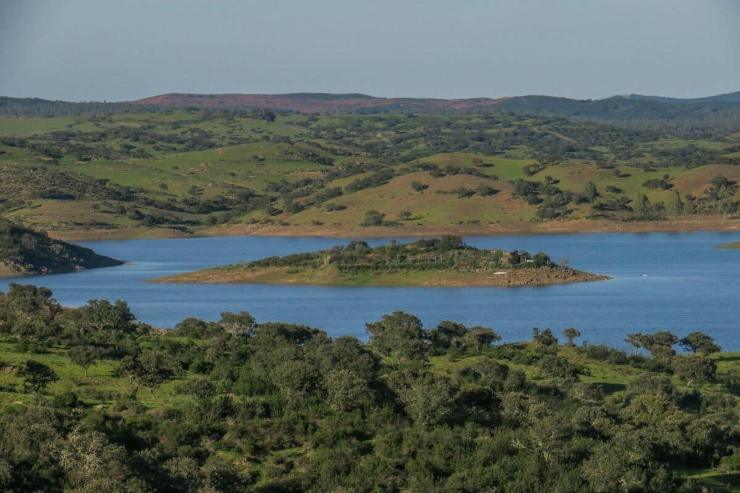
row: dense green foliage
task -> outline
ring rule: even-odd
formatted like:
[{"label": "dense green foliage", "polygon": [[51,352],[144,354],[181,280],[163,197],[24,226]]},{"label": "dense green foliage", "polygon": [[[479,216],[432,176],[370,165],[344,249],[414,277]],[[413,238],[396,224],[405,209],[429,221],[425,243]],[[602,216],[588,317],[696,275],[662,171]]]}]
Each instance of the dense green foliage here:
[{"label": "dense green foliage", "polygon": [[0,267],[5,267],[7,273],[25,274],[29,273],[40,274],[68,272],[78,270],[119,265],[123,262],[96,254],[90,249],[51,239],[45,234],[33,231],[19,226],[0,218]]},{"label": "dense green foliage", "polygon": [[479,249],[465,244],[463,238],[458,236],[444,236],[440,238],[420,240],[413,242],[400,244],[395,242],[372,248],[364,241],[353,241],[344,246],[337,246],[327,250],[293,254],[281,257],[276,256],[250,262],[245,264],[245,268],[272,267],[319,268],[331,265],[335,267],[341,272],[352,272],[422,270],[434,269],[443,270],[452,269],[465,272],[486,272],[501,268],[519,268],[555,266],[545,253],[532,254],[524,251],[511,251]]},{"label": "dense green foliage", "polygon": [[492,329],[445,322],[428,331],[415,316],[397,311],[369,324],[367,344],[350,337],[331,338],[319,329],[282,323],[258,323],[246,312],[226,314],[216,323],[187,318],[171,331],[160,332],[136,321],[125,303],[94,300],[76,310],[59,307],[47,289],[14,285],[0,300],[0,487],[4,491],[128,491],[132,492],[235,491],[416,491],[420,492],[539,491],[655,492],[696,491],[699,485],[727,484],[738,471],[739,416],[737,356],[722,354],[706,334],[692,333],[679,342],[697,353],[687,357],[672,350],[679,338],[665,331],[629,338],[652,354],[629,355],[615,348],[575,343],[578,331],[566,333],[569,343],[563,346],[549,329],[535,330],[531,342],[495,345],[499,338]]}]

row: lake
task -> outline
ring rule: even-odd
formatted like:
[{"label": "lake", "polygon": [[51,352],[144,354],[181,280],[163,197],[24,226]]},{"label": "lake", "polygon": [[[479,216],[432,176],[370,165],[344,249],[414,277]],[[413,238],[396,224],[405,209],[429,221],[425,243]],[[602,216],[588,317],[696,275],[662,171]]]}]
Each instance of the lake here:
[{"label": "lake", "polygon": [[[303,323],[326,330],[331,336],[350,335],[365,338],[365,324],[395,310],[403,310],[419,316],[428,328],[443,320],[490,326],[508,341],[529,339],[533,327],[550,327],[559,334],[566,327],[575,327],[582,331],[584,341],[624,346],[624,336],[629,332],[669,329],[680,335],[699,329],[711,334],[725,350],[740,350],[740,250],[718,250],[718,244],[740,240],[740,233],[583,234],[467,237],[466,241],[473,246],[547,252],[556,261],[566,258],[573,267],[614,277],[609,281],[542,287],[498,288],[429,288],[373,287],[355,288],[260,285],[180,285],[147,283],[147,279],[222,264],[326,248],[349,241],[331,238],[227,237],[83,242],[100,253],[129,262],[123,266],[77,273],[0,280],[0,290],[5,290],[11,281],[46,286],[53,290],[55,297],[64,305],[77,306],[92,298],[125,299],[139,319],[158,327],[170,327],[190,315],[213,321],[224,311],[249,310],[257,319]],[[373,246],[390,240],[380,238],[368,240]]]}]

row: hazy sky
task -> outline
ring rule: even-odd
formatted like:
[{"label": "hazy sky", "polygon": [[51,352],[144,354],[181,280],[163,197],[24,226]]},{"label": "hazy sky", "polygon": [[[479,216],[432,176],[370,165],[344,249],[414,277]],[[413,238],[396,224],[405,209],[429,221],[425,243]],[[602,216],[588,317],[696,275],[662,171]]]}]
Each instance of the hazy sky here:
[{"label": "hazy sky", "polygon": [[635,93],[690,97],[740,90],[740,0],[261,0],[0,0],[0,95],[77,100],[126,100],[167,92],[360,92],[383,96],[462,97],[544,94],[583,98]]}]

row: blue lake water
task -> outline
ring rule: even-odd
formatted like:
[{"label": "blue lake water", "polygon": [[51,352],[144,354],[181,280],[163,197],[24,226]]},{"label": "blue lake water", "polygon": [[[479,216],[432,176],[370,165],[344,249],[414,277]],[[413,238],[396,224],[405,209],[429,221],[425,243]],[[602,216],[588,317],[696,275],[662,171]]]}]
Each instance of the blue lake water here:
[{"label": "blue lake water", "polygon": [[[84,242],[100,253],[129,262],[123,266],[70,274],[0,280],[0,291],[11,282],[48,286],[61,303],[75,307],[93,298],[126,299],[139,319],[159,327],[170,327],[189,315],[214,320],[224,311],[248,310],[260,321],[275,320],[302,323],[326,330],[329,334],[365,337],[365,323],[398,309],[418,315],[429,328],[443,319],[494,327],[507,341],[529,339],[533,327],[549,327],[558,332],[570,326],[580,329],[584,340],[621,346],[627,332],[669,329],[680,335],[696,329],[709,333],[727,350],[740,350],[740,250],[720,250],[718,244],[740,240],[740,233],[588,234],[470,237],[465,240],[473,246],[548,252],[555,261],[567,258],[573,267],[614,277],[608,281],[544,287],[501,288],[350,288],[305,286],[180,284],[149,284],[146,279],[194,270],[209,266],[330,247],[347,241],[330,238],[232,237]],[[385,243],[389,239],[372,239],[371,244]]]}]

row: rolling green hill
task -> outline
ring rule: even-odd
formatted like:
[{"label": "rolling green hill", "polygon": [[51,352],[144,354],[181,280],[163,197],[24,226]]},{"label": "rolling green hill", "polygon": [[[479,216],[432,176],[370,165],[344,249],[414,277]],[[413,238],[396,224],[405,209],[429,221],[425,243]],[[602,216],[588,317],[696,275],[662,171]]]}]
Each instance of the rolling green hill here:
[{"label": "rolling green hill", "polygon": [[[51,117],[0,117],[0,214],[22,224],[68,238],[231,233],[389,235],[479,232],[713,228],[732,229],[738,213],[737,183],[740,178],[740,134],[716,129],[690,138],[664,130],[629,128],[561,118],[500,113],[439,115],[435,114],[329,115],[277,114],[269,110],[176,109]],[[373,210],[384,218],[368,226],[364,219]]]}]

